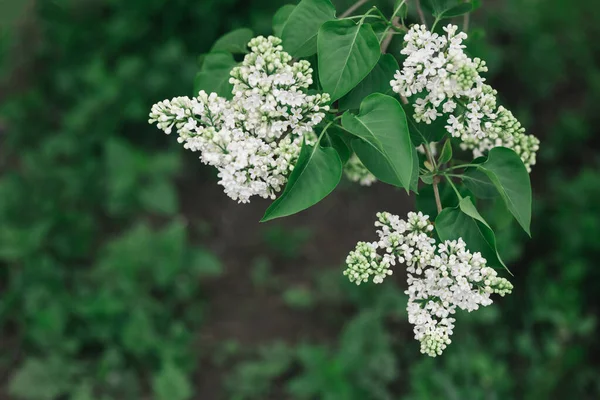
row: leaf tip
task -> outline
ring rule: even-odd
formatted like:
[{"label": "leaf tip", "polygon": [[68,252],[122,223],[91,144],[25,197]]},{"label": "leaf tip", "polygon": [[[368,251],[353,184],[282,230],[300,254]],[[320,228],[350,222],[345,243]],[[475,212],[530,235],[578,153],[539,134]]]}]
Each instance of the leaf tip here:
[{"label": "leaf tip", "polygon": [[259,223],[262,223],[267,222],[271,220],[277,218],[272,216],[268,209],[265,212],[265,213],[261,219],[260,218]]}]

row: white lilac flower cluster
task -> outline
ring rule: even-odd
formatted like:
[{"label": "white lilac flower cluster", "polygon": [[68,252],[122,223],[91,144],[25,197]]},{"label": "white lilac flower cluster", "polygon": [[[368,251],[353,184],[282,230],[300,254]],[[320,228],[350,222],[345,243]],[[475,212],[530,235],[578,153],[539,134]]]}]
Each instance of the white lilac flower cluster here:
[{"label": "white lilac flower cluster", "polygon": [[391,267],[399,263],[406,264],[408,288],[405,292],[408,296],[408,320],[414,327],[415,338],[421,342],[421,352],[434,357],[441,354],[450,342],[455,320],[453,316],[457,309],[472,311],[492,303],[490,296],[493,292],[502,296],[512,291],[513,285],[504,278],[498,277],[496,271],[486,265],[486,260],[478,253],[470,253],[462,239],[447,241],[437,244],[431,236],[433,226],[426,214],[410,212],[405,220],[384,211],[377,214],[378,220],[375,224],[378,228],[379,240],[371,243],[359,242],[355,250],[351,252],[347,258],[347,268],[343,274],[358,285],[371,279],[375,283],[381,283],[385,277],[392,274]]},{"label": "white lilac flower cluster", "polygon": [[219,181],[228,196],[242,203],[248,202],[254,194],[264,198],[275,198],[275,194],[281,190],[297,160],[304,139],[310,144],[316,139],[313,129],[324,117],[330,98],[328,94],[307,95],[306,90],[312,83],[312,69],[308,61],[292,62],[292,57],[281,48],[281,39],[271,36],[267,38],[260,36],[251,40],[248,45],[251,50],[240,66],[232,68],[230,82],[233,86],[233,99],[227,100],[214,93],[208,94],[201,90],[196,98],[179,97],[157,103],[152,108],[149,121],[169,135],[174,127],[179,134],[178,141],[191,151],[199,151],[202,162],[217,168]]},{"label": "white lilac flower cluster", "polygon": [[356,155],[357,154],[353,154],[348,160],[344,167],[344,171],[345,175],[349,180],[353,182],[358,182],[362,186],[371,186],[377,179],[364,165]]},{"label": "white lilac flower cluster", "polygon": [[504,146],[512,149],[521,157],[529,172],[536,161],[536,152],[539,147],[539,141],[535,136],[524,134],[524,129],[509,110],[497,105],[496,92],[491,86],[485,84],[485,79],[479,74],[488,71],[485,62],[478,58],[471,59],[465,54],[463,42],[468,36],[463,32],[457,33],[457,25],[448,25],[443,28],[447,35],[441,35],[428,31],[424,25],[413,25],[404,37],[406,45],[400,52],[407,56],[400,71],[396,72],[394,79],[390,83],[394,91],[405,97],[420,94],[414,103],[414,117],[417,122],[431,123],[439,117],[447,115],[446,129],[454,136],[461,139],[463,149],[472,149],[476,158],[495,146]]}]

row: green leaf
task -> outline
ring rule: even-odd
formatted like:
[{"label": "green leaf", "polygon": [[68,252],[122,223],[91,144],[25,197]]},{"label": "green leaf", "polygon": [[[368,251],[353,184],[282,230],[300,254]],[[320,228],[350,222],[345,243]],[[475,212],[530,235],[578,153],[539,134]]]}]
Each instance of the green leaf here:
[{"label": "green leaf", "polygon": [[222,52],[206,53],[201,70],[196,76],[194,84],[194,91],[196,95],[201,89],[208,93],[215,92],[220,96],[230,99],[232,95],[233,86],[229,83],[230,73],[231,69],[237,64],[231,53]]},{"label": "green leaf", "polygon": [[368,23],[372,28],[380,44],[383,39],[384,35],[386,35],[386,37],[388,32],[389,34],[389,30],[387,30],[388,26],[388,24],[382,20],[374,20],[376,21],[371,21]]},{"label": "green leaf", "polygon": [[176,189],[170,180],[165,179],[161,179],[150,183],[142,188],[140,191],[140,199],[143,209],[166,215],[170,215],[175,214],[178,210],[178,201]]},{"label": "green leaf", "polygon": [[22,365],[18,368],[11,378],[8,389],[9,394],[17,398],[36,400],[52,400],[58,398],[66,393],[73,383],[72,371],[74,367],[64,360],[55,356],[46,359],[26,358]]},{"label": "green leaf", "polygon": [[[402,19],[406,19],[408,15],[408,5],[406,1],[404,0],[396,0],[394,3],[394,11],[398,10],[396,13],[396,16],[400,16]],[[401,7],[399,11],[398,8],[398,7]]]},{"label": "green leaf", "polygon": [[157,400],[186,400],[191,398],[193,394],[193,390],[190,382],[183,370],[182,370],[172,362],[167,362],[161,369],[159,373],[154,376],[152,382],[154,397]]},{"label": "green leaf", "polygon": [[382,54],[378,62],[369,74],[353,89],[347,94],[339,100],[338,105],[339,109],[358,109],[362,100],[371,93],[380,93],[387,94],[391,92],[391,88],[390,83],[399,67],[398,63],[394,57],[390,54]]},{"label": "green leaf", "polygon": [[352,152],[351,147],[351,143],[352,135],[340,128],[336,126],[331,126],[327,132],[327,136],[329,140],[331,147],[337,150],[339,156],[343,164],[347,162],[350,157]]},{"label": "green leaf", "polygon": [[410,137],[416,147],[421,144],[441,141],[447,133],[445,126],[447,122],[441,118],[437,119],[430,124],[420,123],[416,122],[411,115],[413,109],[411,105],[404,105],[403,107],[407,115],[407,119],[410,129]]},{"label": "green leaf", "polygon": [[331,101],[335,101],[345,95],[363,80],[376,65],[380,56],[379,42],[371,26],[367,24],[357,24],[351,20],[338,20],[324,23],[319,30],[317,42],[319,65],[318,63],[319,77],[323,90],[331,95]]},{"label": "green leaf", "polygon": [[[420,189],[419,195],[415,197],[415,205],[416,209],[430,216],[432,221],[438,214],[433,188],[430,181],[430,183]],[[459,202],[455,192],[443,179],[438,185],[441,203],[443,208],[451,207],[458,207]],[[461,196],[466,196],[470,194],[461,185],[457,188],[460,192]]]},{"label": "green leaf", "polygon": [[439,157],[438,160],[438,164],[443,164],[449,161],[452,157],[453,151],[452,153],[452,148],[450,140],[446,140],[443,147]]},{"label": "green leaf", "polygon": [[309,288],[299,286],[295,287],[292,287],[285,290],[282,295],[283,301],[286,305],[293,309],[308,309],[312,307],[315,303],[315,297]]},{"label": "green leaf", "polygon": [[[463,184],[473,193],[476,198],[485,199],[491,199],[499,196],[499,193],[492,182],[484,172],[477,168],[467,168],[463,174],[462,177]],[[480,164],[482,163],[487,159],[484,157],[479,157],[472,161],[471,164]]]},{"label": "green leaf", "polygon": [[477,168],[485,173],[489,179],[494,185],[503,199],[508,209],[528,235],[531,236],[530,230],[532,199],[532,193],[529,175],[521,159],[513,150],[502,147],[496,147],[489,150],[488,159]]},{"label": "green leaf", "polygon": [[420,177],[423,182],[428,185],[432,185],[433,181],[433,175],[421,175]]},{"label": "green leaf", "polygon": [[434,16],[436,16],[440,14],[445,8],[445,4],[449,0],[421,0],[421,2],[422,8],[430,13]]},{"label": "green leaf", "polygon": [[443,12],[440,17],[442,19],[451,18],[463,15],[468,13],[472,11],[473,9],[472,4],[470,3],[463,3],[455,6]]},{"label": "green leaf", "polygon": [[272,26],[274,35],[278,37],[281,37],[284,26],[292,12],[296,6],[292,4],[286,4],[278,9],[276,13],[274,14],[272,22]]},{"label": "green leaf", "polygon": [[220,259],[215,254],[205,249],[199,248],[192,251],[189,269],[195,272],[195,276],[202,277],[215,277],[221,275],[223,271],[223,267]]},{"label": "green leaf", "polygon": [[463,2],[463,0],[423,0],[422,3],[423,7],[435,17],[439,19],[444,19],[459,16],[471,12],[478,7],[478,2]]},{"label": "green leaf", "polygon": [[417,194],[420,192],[418,192],[419,172],[419,158],[418,153],[415,147],[413,146],[412,145],[413,161],[413,167],[411,179],[410,190]]},{"label": "green leaf", "polygon": [[284,25],[281,34],[284,49],[293,56],[298,58],[311,56],[317,52],[317,34],[321,25],[325,22],[335,18],[335,9],[329,0],[302,0],[291,12],[287,21]]},{"label": "green leaf", "polygon": [[490,266],[501,267],[508,269],[501,259],[497,249],[496,239],[493,231],[477,210],[470,197],[463,197],[456,208],[446,208],[442,210],[435,220],[435,227],[441,241],[462,238],[466,244],[469,251],[474,252],[480,252]]},{"label": "green leaf", "polygon": [[227,52],[235,54],[243,54],[248,53],[248,43],[254,36],[253,30],[246,28],[241,28],[232,31],[224,35],[215,42],[211,49],[211,52]]},{"label": "green leaf", "polygon": [[261,222],[265,222],[277,218],[294,214],[308,208],[317,203],[333,191],[341,179],[342,173],[342,163],[337,151],[331,147],[323,147],[318,143],[313,146],[308,145],[304,142],[296,165],[291,173],[284,191],[279,198],[272,203],[266,211]]},{"label": "green leaf", "polygon": [[120,332],[120,338],[125,350],[136,356],[140,357],[144,356],[147,352],[151,353],[154,348],[160,343],[155,327],[151,318],[152,316],[149,312],[145,312],[143,309],[135,308],[124,323],[122,324]]},{"label": "green leaf", "polygon": [[413,170],[413,146],[410,139],[405,113],[397,100],[392,97],[377,93],[373,93],[363,100],[358,115],[352,114],[348,111],[343,114],[342,121],[343,127],[358,138],[352,141],[352,148],[368,170],[383,182],[404,188],[408,191],[411,185]]}]

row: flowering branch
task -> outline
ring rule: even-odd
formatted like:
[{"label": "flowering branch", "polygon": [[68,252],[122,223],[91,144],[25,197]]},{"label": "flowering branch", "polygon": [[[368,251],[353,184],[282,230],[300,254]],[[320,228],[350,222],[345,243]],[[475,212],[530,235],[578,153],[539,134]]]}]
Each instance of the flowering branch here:
[{"label": "flowering branch", "polygon": [[359,285],[370,280],[375,284],[382,283],[386,277],[393,274],[392,267],[399,263],[406,265],[408,288],[406,292],[409,296],[407,307],[409,323],[413,324],[415,337],[421,344],[421,352],[433,357],[440,355],[451,342],[450,337],[453,332],[455,320],[454,315],[458,309],[470,311],[492,304],[491,294],[505,295],[511,293],[513,286],[508,280],[497,276],[497,272],[487,265],[487,260],[478,252],[473,253],[467,249],[463,239],[438,241],[431,237],[434,227],[426,214],[410,212],[405,220],[384,211],[376,215],[378,219],[375,223],[379,240],[371,243],[359,242],[354,250],[347,257],[347,269],[343,272],[351,281]]},{"label": "flowering branch", "polygon": [[[360,242],[348,256],[345,274],[354,283],[382,283],[396,264],[405,264],[407,275],[408,319],[425,355],[439,356],[450,342],[457,310],[472,311],[492,303],[490,294],[509,294],[513,286],[492,269],[506,267],[499,256],[493,230],[477,210],[476,196],[462,197],[460,189],[466,188],[477,194],[476,189],[494,185],[517,222],[530,234],[531,210],[531,186],[528,173],[535,162],[540,140],[528,134],[511,112],[497,103],[496,92],[481,74],[488,71],[484,60],[469,57],[464,51],[467,35],[452,24],[435,33],[436,24],[447,16],[457,16],[468,8],[464,4],[451,14],[434,6],[432,29],[428,29],[420,0],[414,0],[420,22],[407,29],[403,19],[408,0],[400,0],[389,18],[375,6],[360,15],[351,15],[369,0],[358,0],[336,19],[334,6],[328,1],[300,0],[298,16],[293,11],[278,37],[259,37],[237,44],[250,48],[239,64],[232,55],[242,53],[231,46],[231,54],[212,53],[218,63],[204,63],[200,82],[195,98],[179,97],[157,103],[152,108],[149,121],[168,134],[174,131],[185,148],[199,152],[201,161],[218,169],[219,182],[228,196],[244,204],[254,196],[274,199],[261,221],[288,216],[315,205],[335,189],[344,173],[349,180],[367,186],[378,180],[416,192],[418,180],[432,185],[437,212],[435,222],[421,213],[409,213],[406,221],[388,213],[378,213],[376,242]],[[459,206],[443,208],[439,186],[444,177],[459,199]],[[405,32],[400,69],[396,58],[385,54],[395,34]],[[478,163],[454,159],[450,138],[463,150],[471,150],[474,158],[483,157]],[[319,67],[317,90],[312,89],[314,71],[307,59],[316,53]],[[421,169],[411,137],[419,137],[417,149],[425,152],[425,169]],[[367,18],[384,21],[385,30],[379,36]],[[394,97],[386,94],[391,87],[405,106],[412,97],[411,107],[400,106]],[[446,144],[437,159],[436,144],[446,138]],[[468,30],[469,16],[464,15],[463,30]],[[307,17],[316,19],[315,24],[306,24]]]}]

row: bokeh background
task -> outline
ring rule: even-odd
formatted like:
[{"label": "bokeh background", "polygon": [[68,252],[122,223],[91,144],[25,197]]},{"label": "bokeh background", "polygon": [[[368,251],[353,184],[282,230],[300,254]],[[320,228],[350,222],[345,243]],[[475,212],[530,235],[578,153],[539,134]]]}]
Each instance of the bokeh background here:
[{"label": "bokeh background", "polygon": [[[600,16],[596,0],[487,0],[471,18],[469,52],[489,61],[489,79],[498,90],[503,102],[542,143],[532,177],[535,199],[531,241],[524,236],[506,214],[494,213],[502,253],[514,273],[515,293],[473,314],[460,314],[452,345],[436,360],[420,354],[406,319],[402,273],[380,285],[352,286],[341,276],[344,258],[358,240],[372,240],[374,213],[383,210],[401,214],[413,208],[415,199],[380,183],[368,190],[345,183],[319,205],[294,217],[265,224],[257,223],[268,203],[254,200],[248,205],[238,205],[224,195],[213,172],[146,121],[152,103],[178,95],[191,95],[199,55],[207,51],[218,36],[234,28],[249,27],[259,34],[269,34],[273,12],[284,2],[272,0],[0,0],[0,399],[50,400],[325,399],[600,399],[599,334],[600,280]],[[376,2],[389,14],[392,4],[383,0]],[[351,1],[335,0],[340,11]]]}]

